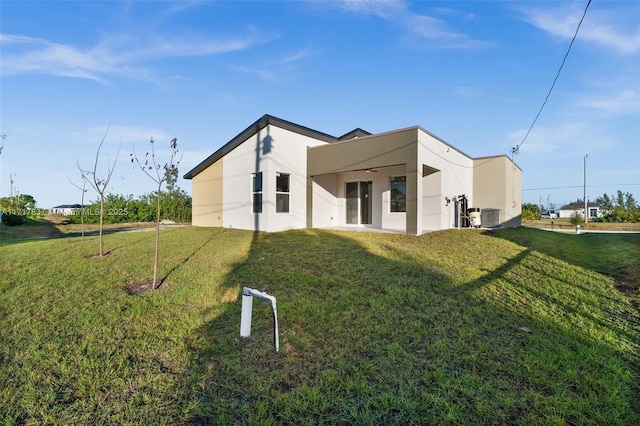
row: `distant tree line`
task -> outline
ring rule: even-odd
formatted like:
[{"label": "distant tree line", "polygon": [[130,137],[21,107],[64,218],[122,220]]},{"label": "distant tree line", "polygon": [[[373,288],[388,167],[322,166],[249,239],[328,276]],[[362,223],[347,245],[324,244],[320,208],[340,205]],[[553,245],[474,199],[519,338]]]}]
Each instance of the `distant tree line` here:
[{"label": "distant tree line", "polygon": [[35,199],[31,195],[25,194],[21,194],[13,196],[0,198],[0,213],[2,217],[2,223],[9,226],[13,226],[22,225],[30,222],[39,221],[43,218],[47,211],[37,208]]},{"label": "distant tree line", "polygon": [[[621,223],[635,223],[640,222],[640,207],[631,193],[618,190],[616,196],[605,194],[596,198],[595,202],[600,208],[601,216],[596,218],[589,218],[590,221],[598,222]],[[541,219],[541,212],[538,204],[528,203],[522,204],[522,221],[529,221]],[[582,205],[585,202],[579,198],[574,204]]]},{"label": "distant tree line", "polygon": [[599,221],[617,223],[623,223],[640,222],[640,207],[631,193],[618,190],[616,196],[610,196],[605,194],[594,201],[599,205],[602,212],[602,217],[597,219]]},{"label": "distant tree line", "polygon": [[[135,198],[131,195],[126,196],[119,194],[106,194],[104,200],[104,223],[156,222],[156,193],[152,192]],[[160,216],[162,220],[169,220],[179,223],[189,223],[191,219],[192,198],[183,190],[175,186],[172,190],[161,191],[162,200]],[[83,206],[84,211],[77,210],[68,218],[71,223],[79,223],[84,212],[84,224],[95,224],[99,222],[100,202],[96,200],[90,204]]]}]

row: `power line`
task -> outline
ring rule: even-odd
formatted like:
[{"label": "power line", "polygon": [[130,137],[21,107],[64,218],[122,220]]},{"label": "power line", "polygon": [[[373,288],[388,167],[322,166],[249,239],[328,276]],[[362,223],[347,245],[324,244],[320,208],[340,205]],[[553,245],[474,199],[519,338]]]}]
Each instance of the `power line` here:
[{"label": "power line", "polygon": [[[571,186],[558,186],[554,187],[534,188],[525,188],[521,191],[530,191],[553,190],[566,189],[579,188],[583,188],[583,185],[573,185]],[[589,188],[615,187],[626,186],[640,186],[640,183],[623,183],[619,184],[611,184],[591,185],[586,186]]]},{"label": "power line", "polygon": [[588,1],[581,18],[577,26],[575,33],[565,54],[561,64],[549,90],[545,98],[545,99],[523,139],[516,147],[512,148],[512,153],[517,154],[521,145],[524,143],[541,114],[554,88],[568,56],[577,37],[580,28],[585,17],[590,4],[592,0],[588,0]]}]

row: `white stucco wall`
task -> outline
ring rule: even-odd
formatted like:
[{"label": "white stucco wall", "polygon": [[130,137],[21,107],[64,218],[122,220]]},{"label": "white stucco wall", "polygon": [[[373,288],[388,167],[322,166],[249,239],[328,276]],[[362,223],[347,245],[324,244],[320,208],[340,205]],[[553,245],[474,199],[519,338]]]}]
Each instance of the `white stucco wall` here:
[{"label": "white stucco wall", "polygon": [[311,227],[316,228],[324,228],[337,226],[339,222],[338,205],[338,179],[335,174],[316,176],[312,178],[312,218]]},{"label": "white stucco wall", "polygon": [[[376,172],[357,171],[328,174],[314,177],[312,227],[346,226],[346,207],[345,188],[347,182],[372,181],[373,187],[372,227],[407,232],[407,213],[391,213],[390,208],[390,177],[395,176],[407,176],[407,198],[411,196],[410,185],[414,185],[414,189],[419,200],[415,210],[418,233],[432,230],[445,229],[453,227],[453,207],[446,205],[445,197],[451,198],[463,194],[472,200],[473,160],[418,127],[374,136],[356,141],[342,142],[350,145],[353,149],[341,151],[335,150],[337,155],[353,155],[348,159],[357,167],[366,167],[356,163],[361,158],[367,158],[370,153],[368,146],[374,142],[372,157],[380,161],[370,167]],[[413,156],[406,151],[412,132],[418,143],[413,146]],[[398,146],[405,150],[405,154],[400,157],[392,155]],[[418,175],[417,182],[412,184],[410,178],[411,174]],[[326,169],[331,170],[330,158],[326,158],[324,164],[330,164]],[[390,154],[389,156],[377,155],[378,150]],[[394,165],[399,159],[408,163]]]},{"label": "white stucco wall", "polygon": [[382,196],[382,204],[381,208],[382,222],[382,228],[391,230],[395,230],[404,232],[406,229],[406,212],[391,212],[391,208],[390,204],[391,200],[390,181],[391,177],[406,176],[406,166],[398,166],[394,167],[381,169],[383,173],[382,179],[380,181]]},{"label": "white stucco wall", "polygon": [[465,194],[469,201],[469,207],[472,207],[473,189],[473,160],[457,150],[451,147],[422,130],[418,131],[419,150],[419,157],[423,164],[438,171],[422,178],[423,210],[422,226],[424,231],[439,229],[447,229],[453,227],[453,204],[447,206],[445,199]]},{"label": "white stucco wall", "polygon": [[[273,232],[291,229],[304,228],[306,224],[306,146],[316,146],[326,143],[271,125],[269,125],[224,156],[224,222],[223,226],[235,228]],[[276,213],[276,172],[290,173],[290,213]],[[253,213],[252,198],[252,173],[263,172],[263,213]]]}]

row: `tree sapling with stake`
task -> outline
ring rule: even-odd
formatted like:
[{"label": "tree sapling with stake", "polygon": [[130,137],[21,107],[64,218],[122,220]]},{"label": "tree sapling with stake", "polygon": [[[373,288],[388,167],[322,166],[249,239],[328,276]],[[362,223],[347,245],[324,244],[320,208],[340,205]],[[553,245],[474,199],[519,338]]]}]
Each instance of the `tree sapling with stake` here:
[{"label": "tree sapling with stake", "polygon": [[162,165],[156,161],[156,154],[153,137],[150,140],[151,151],[146,153],[143,162],[134,152],[130,154],[131,162],[138,166],[145,174],[157,184],[156,201],[156,225],[155,244],[154,265],[153,272],[152,289],[157,289],[161,284],[158,280],[159,237],[160,226],[161,200],[161,194],[162,184],[168,180],[173,181],[178,177],[178,166],[181,160],[175,160],[178,153],[177,142],[177,138],[173,138],[170,142],[170,160]]}]

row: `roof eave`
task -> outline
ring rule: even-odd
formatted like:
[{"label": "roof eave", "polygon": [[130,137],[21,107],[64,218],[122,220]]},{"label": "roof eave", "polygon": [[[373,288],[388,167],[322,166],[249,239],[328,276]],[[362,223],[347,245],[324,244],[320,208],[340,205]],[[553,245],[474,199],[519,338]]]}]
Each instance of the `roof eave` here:
[{"label": "roof eave", "polygon": [[244,142],[250,137],[269,125],[273,125],[302,135],[327,142],[334,142],[337,138],[331,135],[308,128],[280,118],[265,114],[228,142],[183,176],[184,179],[191,179],[200,173]]}]

